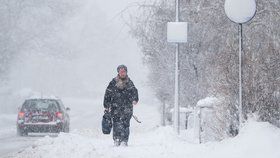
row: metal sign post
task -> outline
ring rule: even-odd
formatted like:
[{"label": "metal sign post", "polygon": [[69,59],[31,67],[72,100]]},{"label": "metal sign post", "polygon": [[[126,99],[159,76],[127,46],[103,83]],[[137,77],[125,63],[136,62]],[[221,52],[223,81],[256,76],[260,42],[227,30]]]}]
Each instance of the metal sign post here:
[{"label": "metal sign post", "polygon": [[174,123],[173,123],[175,131],[178,133],[176,134],[180,134],[180,123],[179,96],[179,74],[180,76],[179,67],[179,50],[180,44],[178,43],[183,43],[187,42],[187,26],[188,26],[186,22],[180,22],[179,18],[180,14],[179,7],[179,0],[175,0],[176,20],[175,22],[169,22],[167,25],[167,38],[168,42],[171,42],[176,43],[175,65],[175,76],[174,95],[174,119]]},{"label": "metal sign post", "polygon": [[[176,43],[176,47],[175,64],[175,86],[174,103],[174,127],[176,130],[177,134],[180,134],[180,117],[179,100],[179,43]],[[176,9],[175,7],[176,13],[176,22],[179,22],[179,0],[176,0]]]},{"label": "metal sign post", "polygon": [[242,101],[242,64],[243,66],[242,61],[242,24],[239,24],[239,127],[243,121],[242,113],[243,109],[242,111],[243,108]]},{"label": "metal sign post", "polygon": [[243,121],[243,116],[242,112],[243,107],[242,102],[242,65],[243,67],[242,58],[242,41],[243,43],[242,36],[242,24],[247,22],[251,20],[254,16],[256,12],[256,4],[255,0],[225,0],[225,7],[224,5],[225,12],[228,18],[235,23],[239,24],[238,28],[239,40],[239,105],[238,109],[239,113],[239,130],[241,127],[241,125]]}]

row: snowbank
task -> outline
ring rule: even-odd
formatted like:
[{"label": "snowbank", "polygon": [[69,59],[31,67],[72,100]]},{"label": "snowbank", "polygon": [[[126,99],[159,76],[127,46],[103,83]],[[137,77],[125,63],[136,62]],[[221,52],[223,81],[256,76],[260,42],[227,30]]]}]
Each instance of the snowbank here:
[{"label": "snowbank", "polygon": [[252,121],[248,121],[242,129],[240,135],[234,138],[227,139],[223,141],[203,144],[198,144],[190,142],[186,139],[182,139],[183,135],[179,137],[176,136],[171,127],[156,127],[149,131],[142,133],[138,133],[132,134],[129,147],[114,147],[110,136],[105,136],[100,133],[100,131],[89,131],[80,133],[60,134],[57,138],[46,137],[36,142],[33,146],[28,148],[22,152],[15,155],[13,157],[24,158],[38,157],[45,158],[51,157],[68,158],[85,158],[89,157],[108,158],[114,157],[123,158],[153,158],[157,157],[164,158],[181,157],[204,158],[261,158],[265,157],[270,158],[280,158],[280,153],[279,149],[280,145],[280,129],[273,126],[268,123]]},{"label": "snowbank", "polygon": [[206,98],[199,100],[197,104],[197,107],[210,107],[210,108],[214,106],[216,104],[222,101],[215,97],[206,97]]},{"label": "snowbank", "polygon": [[250,120],[242,129],[240,134],[234,138],[225,140],[219,143],[216,143],[208,147],[209,152],[208,153],[209,157],[216,157],[239,158],[280,158],[280,153],[279,149],[280,145],[280,129],[266,122],[258,122]]}]

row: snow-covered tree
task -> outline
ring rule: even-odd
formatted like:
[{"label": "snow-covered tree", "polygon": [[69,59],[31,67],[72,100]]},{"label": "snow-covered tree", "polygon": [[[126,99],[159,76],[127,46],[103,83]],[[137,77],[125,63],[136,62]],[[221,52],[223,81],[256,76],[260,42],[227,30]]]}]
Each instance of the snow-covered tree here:
[{"label": "snow-covered tree", "polygon": [[[229,103],[225,109],[230,109],[233,122],[238,122],[237,112],[238,100],[238,25],[230,21],[224,13],[224,0],[203,0],[199,1],[191,0],[181,0],[180,8],[181,12],[180,20],[189,22],[188,44],[181,44],[179,57],[180,61],[179,67],[180,71],[180,106],[195,106],[197,101],[208,96],[222,96],[226,98]],[[244,47],[243,70],[243,92],[244,118],[249,113],[258,113],[261,120],[273,122],[275,125],[279,120],[279,115],[280,61],[279,55],[280,45],[280,20],[279,18],[280,2],[276,0],[269,1],[259,0],[257,3],[257,12],[255,18],[251,21],[243,26]],[[171,44],[167,43],[166,36],[166,22],[175,21],[175,7],[173,1],[154,1],[139,4],[139,11],[131,16],[130,26],[132,35],[137,39],[140,46],[145,57],[145,60],[150,69],[150,83],[158,95],[159,100],[163,99],[159,96],[164,96],[168,95],[168,104],[173,105],[174,78],[174,70],[175,47]]]}]

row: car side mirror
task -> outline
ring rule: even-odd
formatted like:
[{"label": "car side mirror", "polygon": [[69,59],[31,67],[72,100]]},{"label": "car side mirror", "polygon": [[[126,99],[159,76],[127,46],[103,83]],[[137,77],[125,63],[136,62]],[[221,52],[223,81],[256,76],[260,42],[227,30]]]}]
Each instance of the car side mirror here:
[{"label": "car side mirror", "polygon": [[71,110],[68,106],[66,109],[66,111],[70,111]]}]

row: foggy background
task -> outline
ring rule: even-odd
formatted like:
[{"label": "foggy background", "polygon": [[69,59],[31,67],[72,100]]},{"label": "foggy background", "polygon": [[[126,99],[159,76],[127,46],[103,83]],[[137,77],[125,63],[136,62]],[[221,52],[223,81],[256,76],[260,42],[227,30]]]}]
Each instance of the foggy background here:
[{"label": "foggy background", "polygon": [[[8,5],[3,5],[0,10],[1,15],[1,19],[6,19],[6,21],[1,20],[4,25],[0,25],[2,39],[7,43],[1,57],[1,84],[0,113],[15,112],[17,107],[22,104],[23,98],[33,95],[53,95],[61,97],[103,98],[106,86],[117,73],[116,68],[119,64],[124,64],[128,66],[128,74],[134,82],[139,90],[141,99],[146,97],[140,94],[146,94],[145,90],[147,87],[145,83],[147,72],[147,68],[143,66],[141,53],[135,41],[128,33],[128,28],[123,21],[123,13],[128,4],[132,4],[137,1],[121,0],[117,1],[113,0],[104,1],[100,0],[93,1],[89,0],[79,0],[45,1],[41,0],[37,1],[20,1],[13,0],[2,2]],[[131,7],[130,12],[134,10]],[[15,9],[10,10],[11,7]]]}]

